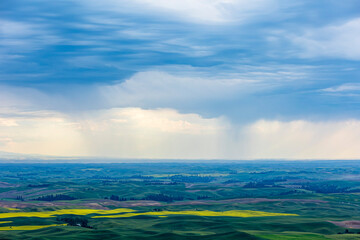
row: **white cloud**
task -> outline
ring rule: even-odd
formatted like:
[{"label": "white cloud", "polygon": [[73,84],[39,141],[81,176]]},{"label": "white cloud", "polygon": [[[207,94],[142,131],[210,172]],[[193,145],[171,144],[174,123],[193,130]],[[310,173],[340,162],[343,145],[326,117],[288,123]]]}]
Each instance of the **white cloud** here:
[{"label": "white cloud", "polygon": [[180,17],[186,20],[191,20],[196,22],[211,23],[218,23],[230,21],[234,16],[233,8],[239,5],[243,7],[242,11],[245,12],[253,9],[254,8],[259,7],[259,3],[264,5],[264,1],[258,1],[251,3],[247,1],[223,0],[175,0],[171,1],[163,0],[159,0],[155,1],[151,0],[136,0],[141,4],[149,7],[155,9],[168,13],[176,14]]},{"label": "white cloud", "polygon": [[192,158],[222,157],[217,153],[221,142],[219,138],[226,127],[226,121],[220,118],[207,119],[195,114],[181,114],[174,110],[168,109],[146,110],[138,108],[118,108],[116,109],[102,110],[90,112],[85,112],[76,118],[52,112],[40,112],[24,113],[20,116],[2,118],[0,123],[0,151],[28,154],[38,154],[68,156],[100,156],[124,158]]},{"label": "white cloud", "polygon": [[109,103],[120,103],[124,105],[128,105],[133,104],[137,105],[142,104],[161,104],[161,102],[166,101],[167,103],[176,101],[178,102],[182,101],[189,102],[197,100],[215,99],[233,94],[242,88],[248,87],[257,82],[256,81],[243,79],[212,79],[196,77],[181,77],[162,72],[142,72],[136,74],[127,80],[119,84],[100,87],[99,90],[103,97],[107,99]]},{"label": "white cloud", "polygon": [[108,105],[113,106],[139,106],[141,107],[168,106],[172,107],[177,104],[194,104],[211,100],[229,99],[243,95],[247,95],[264,90],[278,87],[303,77],[305,73],[298,74],[295,70],[275,69],[271,68],[272,72],[268,69],[263,68],[259,69],[255,68],[250,70],[243,74],[240,73],[234,76],[216,77],[191,77],[178,73],[177,76],[165,72],[157,71],[140,72],[125,81],[117,84],[101,86],[98,89],[100,95],[100,99],[105,99]]},{"label": "white cloud", "polygon": [[360,120],[328,121],[309,121],[301,120],[287,121],[261,120],[242,126],[233,125],[224,118],[205,118],[197,114],[182,114],[172,109],[113,108],[113,109],[82,112],[75,117],[54,112],[45,111],[39,112],[23,112],[17,115],[9,114],[0,118],[0,151],[28,154],[42,154],[46,155],[130,158],[198,159],[360,159]]},{"label": "white cloud", "polygon": [[50,155],[71,155],[80,152],[85,152],[86,150],[82,140],[82,136],[76,131],[76,124],[67,119],[62,114],[47,112],[23,112],[15,116],[4,117],[1,119],[4,124],[0,124],[0,149],[9,152],[30,154],[35,153]]},{"label": "white cloud", "polygon": [[41,31],[38,26],[26,23],[19,22],[7,20],[1,20],[0,18],[1,32],[3,37],[11,38],[20,37],[26,37],[36,35],[40,33],[41,33]]},{"label": "white cloud", "polygon": [[4,19],[0,19],[0,36],[1,34],[0,43],[0,50],[2,55],[10,52],[10,53],[25,52],[37,50],[49,45],[55,44],[63,40],[57,36],[51,31],[48,28],[45,23],[41,24],[37,23],[29,23],[18,21],[8,20]]},{"label": "white cloud", "polygon": [[[154,108],[179,108],[184,109],[189,106],[198,107],[203,104],[209,105],[211,101],[219,101],[235,99],[241,96],[247,96],[257,92],[273,89],[286,84],[291,84],[295,80],[303,78],[306,73],[290,67],[254,67],[244,66],[238,69],[236,74],[219,73],[220,76],[212,76],[208,73],[198,72],[199,69],[189,68],[185,66],[178,66],[171,69],[164,69],[177,74],[171,74],[167,72],[157,71],[151,71],[139,72],[122,82],[105,85],[98,85],[82,86],[70,85],[63,93],[51,94],[31,88],[0,85],[0,108],[15,108],[31,110],[36,110],[51,109],[57,111],[66,111],[96,108],[131,107]],[[97,62],[98,58],[91,57],[88,59],[73,59],[73,65],[92,68]],[[209,73],[217,71],[213,68]]]},{"label": "white cloud", "polygon": [[15,121],[17,120],[5,118],[0,118],[0,126],[4,126],[9,127],[14,126],[18,126],[17,122]]},{"label": "white cloud", "polygon": [[273,0],[255,0],[251,1],[241,0],[170,0],[135,0],[131,1],[127,0],[107,0],[99,2],[92,0],[85,0],[83,3],[94,8],[120,12],[144,13],[154,15],[160,15],[172,19],[179,19],[185,21],[206,24],[215,24],[231,22],[235,21],[239,22],[247,20],[260,13],[268,13],[277,8],[277,1]]},{"label": "white cloud", "polygon": [[330,93],[345,92],[360,91],[360,83],[346,83],[341,85],[328,88],[322,89],[322,91]]},{"label": "white cloud", "polygon": [[219,157],[218,153],[218,149],[221,143],[219,138],[222,134],[221,132],[226,126],[226,121],[217,118],[207,119],[195,114],[181,114],[173,110],[169,109],[146,110],[138,108],[121,108],[92,113],[92,117],[80,120],[81,130],[83,135],[88,140],[87,144],[93,155],[104,156],[132,158],[196,158]]},{"label": "white cloud", "polygon": [[312,29],[307,30],[303,35],[299,36],[292,36],[291,39],[293,43],[299,46],[304,50],[299,54],[303,57],[328,57],[349,59],[356,60],[360,60],[360,18],[356,18],[341,24],[334,25],[330,25],[322,28]]}]

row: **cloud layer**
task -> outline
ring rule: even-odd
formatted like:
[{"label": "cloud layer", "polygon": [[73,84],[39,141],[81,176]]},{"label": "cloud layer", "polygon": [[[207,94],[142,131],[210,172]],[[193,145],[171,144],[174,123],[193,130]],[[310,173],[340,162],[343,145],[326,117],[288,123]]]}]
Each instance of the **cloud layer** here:
[{"label": "cloud layer", "polygon": [[51,112],[25,112],[20,116],[0,118],[0,151],[33,154],[40,154],[64,156],[90,156],[128,158],[205,158],[209,156],[219,157],[217,150],[220,145],[220,137],[226,125],[223,119],[206,119],[196,114],[182,114],[170,109],[145,110],[138,108],[119,108],[88,112],[80,114],[75,118]]},{"label": "cloud layer", "polygon": [[305,33],[301,36],[297,36],[292,38],[293,43],[303,48],[303,53],[302,51],[301,56],[310,58],[315,57],[322,57],[341,58],[355,60],[360,60],[360,47],[358,43],[360,40],[360,18],[355,18],[350,20],[343,23],[339,23],[326,26],[321,28],[311,29],[307,29]]},{"label": "cloud layer", "polygon": [[240,126],[232,124],[225,118],[205,118],[197,114],[183,114],[171,109],[163,109],[147,110],[139,108],[112,108],[114,109],[85,112],[79,114],[76,118],[52,112],[25,112],[21,115],[0,118],[0,151],[12,152],[28,154],[41,154],[48,155],[129,158],[196,159],[231,159],[235,160],[248,159],[357,159],[360,155],[360,121],[356,120],[334,121],[307,121],[303,120],[287,121],[260,120],[246,125]]},{"label": "cloud layer", "polygon": [[83,2],[86,6],[99,8],[104,10],[122,13],[126,11],[141,14],[147,13],[149,15],[160,15],[166,18],[188,22],[192,22],[200,24],[215,24],[236,23],[243,21],[256,16],[260,13],[268,13],[272,10],[276,9],[278,1],[270,0],[271,1],[257,0],[252,1],[236,0],[199,0],[195,1],[187,0],[174,0],[170,2],[165,0],[151,1],[153,0],[139,0],[131,1],[123,0],[119,1],[109,0],[102,1],[101,5],[95,1],[90,1],[88,0]]},{"label": "cloud layer", "polygon": [[271,121],[261,120],[250,125],[247,130],[247,141],[249,152],[249,157],[257,159],[271,158],[294,159],[358,159],[360,155],[360,149],[357,147],[360,143],[360,120],[330,121],[310,121],[298,120],[286,122],[278,121]]}]

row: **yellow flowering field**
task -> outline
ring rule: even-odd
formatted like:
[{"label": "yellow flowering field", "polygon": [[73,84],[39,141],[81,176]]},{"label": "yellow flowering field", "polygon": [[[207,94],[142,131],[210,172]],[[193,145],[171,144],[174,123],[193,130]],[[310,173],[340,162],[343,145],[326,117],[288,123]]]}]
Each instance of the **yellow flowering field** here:
[{"label": "yellow flowering field", "polygon": [[124,208],[117,208],[119,209],[109,210],[85,209],[62,209],[54,211],[34,212],[18,212],[0,213],[0,219],[8,218],[21,217],[32,217],[47,218],[54,217],[58,215],[64,215],[68,214],[79,215],[100,214],[112,214],[125,213],[134,212],[135,210]]},{"label": "yellow flowering field", "polygon": [[35,230],[45,228],[57,226],[65,226],[68,224],[53,224],[51,225],[37,225],[39,226],[34,225],[18,226],[12,226],[0,227],[0,231],[6,231],[17,230],[15,231],[24,230]]},{"label": "yellow flowering field", "polygon": [[0,225],[1,224],[11,223],[13,221],[0,221]]},{"label": "yellow flowering field", "polygon": [[218,212],[205,210],[203,211],[165,211],[155,212],[133,213],[129,213],[113,215],[99,216],[94,216],[91,218],[115,218],[130,217],[144,215],[166,216],[169,215],[185,215],[206,216],[211,216],[234,217],[256,217],[279,216],[299,216],[296,214],[276,213],[264,212],[260,211],[240,210],[233,210],[221,212]]}]

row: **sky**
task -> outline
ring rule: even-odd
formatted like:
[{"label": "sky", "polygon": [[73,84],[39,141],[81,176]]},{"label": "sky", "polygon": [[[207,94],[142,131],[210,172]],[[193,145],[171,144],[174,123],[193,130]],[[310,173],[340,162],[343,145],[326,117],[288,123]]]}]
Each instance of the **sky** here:
[{"label": "sky", "polygon": [[358,0],[301,0],[297,1],[279,0],[74,0],[51,1],[39,0],[1,0],[0,5],[0,152],[7,153],[78,157],[173,159],[222,159],[241,160],[266,159],[360,159],[360,5]]}]

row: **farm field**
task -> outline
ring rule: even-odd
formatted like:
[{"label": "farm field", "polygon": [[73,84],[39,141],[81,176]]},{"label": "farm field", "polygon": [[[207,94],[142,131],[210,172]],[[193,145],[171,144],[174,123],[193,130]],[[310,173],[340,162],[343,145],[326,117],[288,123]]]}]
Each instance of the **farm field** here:
[{"label": "farm field", "polygon": [[117,163],[107,164],[39,163],[35,164],[11,163],[0,163],[0,239],[178,239],[278,239],[291,240],[360,239],[360,161],[288,162],[213,162],[207,163]]}]

